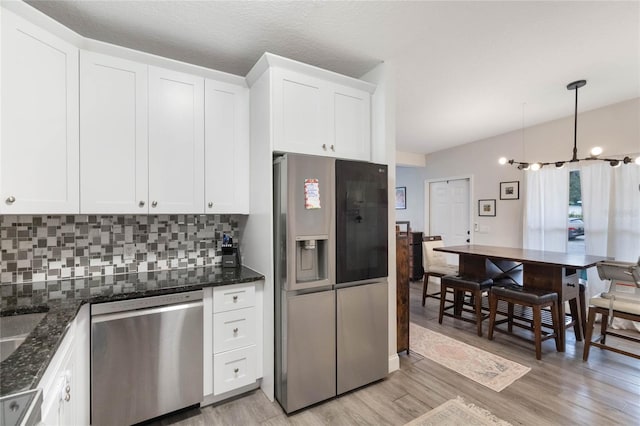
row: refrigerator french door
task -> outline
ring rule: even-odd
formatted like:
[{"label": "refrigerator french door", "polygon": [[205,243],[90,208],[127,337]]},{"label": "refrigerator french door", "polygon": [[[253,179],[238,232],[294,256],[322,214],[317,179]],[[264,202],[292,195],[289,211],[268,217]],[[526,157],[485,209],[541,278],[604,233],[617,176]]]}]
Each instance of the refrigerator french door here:
[{"label": "refrigerator french door", "polygon": [[336,178],[336,283],[345,283],[387,277],[388,273],[388,200],[387,165],[341,160],[335,160]]}]

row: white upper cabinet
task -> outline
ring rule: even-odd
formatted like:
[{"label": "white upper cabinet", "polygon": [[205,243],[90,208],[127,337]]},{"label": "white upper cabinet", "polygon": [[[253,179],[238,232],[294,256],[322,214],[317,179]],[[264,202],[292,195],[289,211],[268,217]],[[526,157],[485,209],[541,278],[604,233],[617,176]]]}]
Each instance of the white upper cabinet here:
[{"label": "white upper cabinet", "polygon": [[0,214],[74,214],[79,212],[78,61],[78,49],[7,10],[2,10],[1,48],[2,124],[0,147]]},{"label": "white upper cabinet", "polygon": [[316,78],[299,73],[275,68],[273,72],[273,90],[274,150],[278,151],[325,155],[330,152],[330,147],[328,129],[328,119],[326,82]]},{"label": "white upper cabinet", "polygon": [[155,67],[149,65],[149,200],[150,204],[149,213],[153,214],[168,213],[191,213],[204,212],[204,78]]},{"label": "white upper cabinet", "polygon": [[371,96],[368,92],[345,86],[332,84],[330,88],[330,120],[329,127],[332,131],[331,138],[331,148],[337,157],[356,159],[370,159],[371,145]]},{"label": "white upper cabinet", "polygon": [[146,214],[148,210],[148,175],[147,70],[147,65],[82,50],[80,60],[80,168],[81,212],[99,214]]},{"label": "white upper cabinet", "polygon": [[249,214],[249,88],[207,79],[205,85],[205,213],[232,213]]},{"label": "white upper cabinet", "polygon": [[268,79],[269,91],[259,90],[254,92],[256,105],[263,105],[263,112],[271,116],[272,148],[274,152],[288,152],[327,156],[365,161],[371,161],[371,95],[375,90],[375,86],[366,82],[271,54],[266,52],[248,74],[247,79],[251,87],[263,77]]}]

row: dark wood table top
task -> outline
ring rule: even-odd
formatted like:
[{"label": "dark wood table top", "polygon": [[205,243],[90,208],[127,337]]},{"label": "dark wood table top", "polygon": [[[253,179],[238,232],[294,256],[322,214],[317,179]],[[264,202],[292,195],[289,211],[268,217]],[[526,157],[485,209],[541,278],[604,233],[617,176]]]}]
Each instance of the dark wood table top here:
[{"label": "dark wood table top", "polygon": [[540,264],[579,269],[590,268],[600,261],[612,259],[607,257],[568,253],[525,249],[519,248],[478,245],[462,245],[433,248],[438,251],[463,255],[486,257],[496,259],[510,260],[525,263]]}]

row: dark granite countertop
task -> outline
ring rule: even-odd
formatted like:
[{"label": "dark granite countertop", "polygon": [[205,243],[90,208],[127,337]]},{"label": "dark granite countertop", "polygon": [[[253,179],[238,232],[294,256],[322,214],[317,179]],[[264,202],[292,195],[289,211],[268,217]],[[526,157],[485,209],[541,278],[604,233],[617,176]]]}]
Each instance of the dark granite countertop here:
[{"label": "dark granite countertop", "polygon": [[264,276],[248,268],[226,269],[211,266],[205,267],[178,269],[131,274],[125,274],[29,283],[0,285],[0,317],[36,312],[47,312],[46,316],[42,319],[16,351],[0,363],[0,396],[35,388],[41,378],[82,304],[106,302],[195,290],[213,286],[221,286],[261,280]]}]

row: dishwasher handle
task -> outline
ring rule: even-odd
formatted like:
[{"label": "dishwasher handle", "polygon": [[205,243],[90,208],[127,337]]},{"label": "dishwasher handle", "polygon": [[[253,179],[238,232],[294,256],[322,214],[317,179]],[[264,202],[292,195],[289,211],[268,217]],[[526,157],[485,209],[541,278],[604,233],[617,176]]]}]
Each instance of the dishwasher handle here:
[{"label": "dishwasher handle", "polygon": [[198,301],[180,304],[176,304],[150,308],[137,310],[120,312],[105,314],[93,315],[91,321],[93,323],[98,323],[142,316],[147,315],[158,314],[178,310],[182,310],[196,308],[202,308],[203,304],[202,299]]}]

